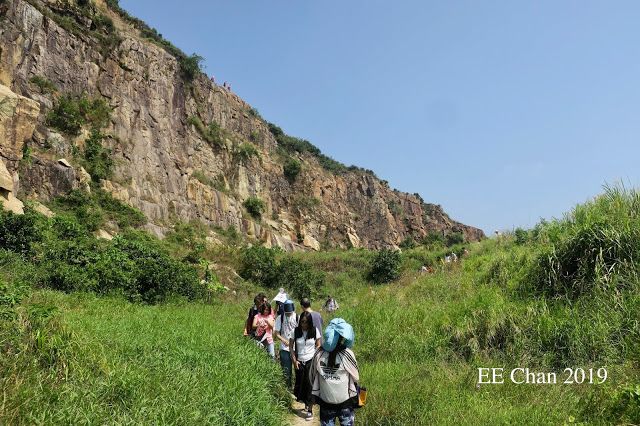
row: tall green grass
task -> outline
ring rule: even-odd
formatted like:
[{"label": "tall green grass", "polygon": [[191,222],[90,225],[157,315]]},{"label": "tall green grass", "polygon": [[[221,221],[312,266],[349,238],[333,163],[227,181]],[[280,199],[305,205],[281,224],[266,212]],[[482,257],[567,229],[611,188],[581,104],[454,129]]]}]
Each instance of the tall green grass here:
[{"label": "tall green grass", "polygon": [[[470,245],[470,254],[459,263],[437,268],[435,274],[419,275],[416,271],[420,264],[435,264],[446,252],[433,252],[420,248],[404,250],[404,275],[397,283],[386,286],[357,285],[357,277],[326,291],[343,291],[341,315],[354,325],[356,332],[355,352],[361,367],[363,384],[369,386],[369,404],[356,415],[365,424],[550,424],[584,422],[599,424],[640,422],[640,393],[636,394],[640,373],[637,363],[640,353],[640,282],[637,277],[640,242],[639,193],[621,188],[612,188],[593,200],[581,205],[561,219],[542,223],[530,231]],[[562,373],[564,367],[608,368],[609,380],[602,385],[498,385],[477,387],[477,367],[527,367],[541,371]],[[345,252],[334,261],[324,258],[327,254],[310,255],[318,266],[330,267],[327,279],[351,271],[343,256],[357,257],[356,253]]]},{"label": "tall green grass", "polygon": [[29,323],[28,315],[20,314],[23,338],[12,352],[1,356],[3,400],[0,411],[0,424],[165,424],[282,425],[290,398],[280,378],[279,367],[254,345],[241,336],[244,309],[239,305],[168,304],[157,306],[144,306],[130,303],[121,298],[100,298],[87,294],[68,295],[48,291],[35,293],[25,306],[49,306],[46,326]]},{"label": "tall green grass", "polygon": [[[639,194],[616,186],[559,219],[538,224],[534,229],[468,245],[469,253],[457,263],[443,265],[438,260],[451,250],[461,254],[463,246],[429,249],[421,246],[403,251],[400,279],[382,286],[368,281],[368,272],[376,253],[360,249],[286,255],[323,274],[325,280],[312,289],[313,307],[318,311],[327,293],[336,298],[342,307],[334,314],[352,323],[356,332],[355,352],[361,369],[361,383],[369,389],[368,405],[356,413],[359,424],[636,424],[640,423],[640,286],[638,277],[640,241]],[[42,291],[27,299],[32,266],[19,253],[40,243],[25,234],[13,255],[5,253],[0,274],[6,284],[0,287],[0,333],[3,350],[0,364],[4,394],[0,423],[92,423],[277,424],[285,421],[287,400],[278,367],[240,336],[249,297],[226,304],[171,303],[155,306],[134,305],[119,298]],[[561,375],[565,367],[607,368],[610,377],[605,384],[557,385],[478,385],[478,367],[525,367]],[[166,242],[175,253],[194,251],[202,240],[187,229],[178,229]],[[220,263],[237,267],[242,249],[213,250],[206,247],[203,256],[217,256]],[[423,263],[437,266],[433,274],[419,274],[418,269]]]}]

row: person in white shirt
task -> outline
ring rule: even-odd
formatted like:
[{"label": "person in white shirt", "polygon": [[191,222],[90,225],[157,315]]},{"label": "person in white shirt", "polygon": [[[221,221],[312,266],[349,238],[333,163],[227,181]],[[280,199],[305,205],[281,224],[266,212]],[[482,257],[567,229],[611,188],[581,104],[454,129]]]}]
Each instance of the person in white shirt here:
[{"label": "person in white shirt", "polygon": [[357,361],[352,349],[355,336],[352,326],[340,318],[332,320],[324,332],[324,343],[316,352],[311,362],[310,373],[310,380],[314,402],[320,406],[320,417],[321,425],[334,426],[337,417],[341,426],[353,426],[355,422],[355,410],[358,406],[358,383],[360,379]]},{"label": "person in white shirt", "polygon": [[306,420],[310,421],[313,417],[312,410],[313,401],[311,391],[311,385],[309,377],[309,372],[312,364],[312,360],[316,351],[321,345],[321,331],[313,326],[313,319],[310,312],[304,311],[300,316],[298,325],[295,329],[289,345],[296,378],[295,382],[294,393],[298,401],[305,403]]},{"label": "person in white shirt", "polygon": [[280,342],[280,362],[288,388],[291,388],[292,363],[289,346],[290,344],[290,339],[293,335],[293,332],[298,323],[295,311],[295,306],[294,302],[290,300],[286,300],[283,306],[283,313],[277,316],[276,319],[274,329],[274,334],[275,340]]}]

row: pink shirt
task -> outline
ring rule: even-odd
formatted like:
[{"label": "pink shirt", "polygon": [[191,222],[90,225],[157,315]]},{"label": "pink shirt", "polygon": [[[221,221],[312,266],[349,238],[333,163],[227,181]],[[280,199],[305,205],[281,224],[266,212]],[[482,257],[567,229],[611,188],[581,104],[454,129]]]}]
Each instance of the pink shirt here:
[{"label": "pink shirt", "polygon": [[264,333],[266,333],[266,340],[268,344],[273,344],[273,338],[272,334],[273,330],[271,326],[267,323],[267,319],[273,320],[273,315],[265,315],[259,314],[255,317],[257,322],[256,335],[260,337],[260,341],[264,337]]}]

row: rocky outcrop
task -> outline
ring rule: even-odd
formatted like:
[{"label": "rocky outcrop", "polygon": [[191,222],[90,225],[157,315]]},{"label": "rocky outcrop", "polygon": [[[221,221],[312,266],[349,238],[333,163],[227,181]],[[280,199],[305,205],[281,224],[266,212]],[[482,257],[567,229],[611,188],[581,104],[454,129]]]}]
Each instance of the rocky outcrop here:
[{"label": "rocky outcrop", "polygon": [[22,148],[26,140],[31,139],[37,122],[40,108],[37,102],[15,93],[8,87],[0,84],[0,203],[4,209],[17,213],[23,213],[23,203],[15,196],[18,179],[18,174],[14,171],[10,174],[7,165],[14,170],[19,160],[22,156]]},{"label": "rocky outcrop", "polygon": [[[71,138],[46,127],[46,115],[60,93],[84,93],[106,99],[113,110],[110,122],[104,130],[116,165],[114,178],[101,181],[101,186],[119,199],[140,209],[148,218],[150,231],[160,235],[176,221],[198,220],[222,228],[234,227],[247,236],[288,250],[326,246],[379,248],[396,246],[408,237],[419,239],[431,232],[462,232],[470,240],[482,238],[482,231],[451,220],[439,206],[424,203],[419,197],[393,190],[369,172],[355,171],[335,174],[323,169],[314,155],[293,154],[302,164],[302,170],[293,183],[285,178],[278,143],[263,120],[240,98],[199,75],[189,84],[184,83],[177,60],[160,46],[141,37],[139,32],[100,2],[92,13],[101,13],[114,20],[121,42],[113,49],[101,48],[102,38],[92,35],[94,26],[91,15],[78,15],[79,9],[73,0],[6,0],[0,4],[0,81],[26,101],[19,116],[24,124],[13,122],[11,138],[0,142],[0,153],[12,152],[7,168],[12,173],[18,173],[18,158],[26,138],[34,148],[33,159],[28,166],[20,168],[19,193],[45,200],[75,188],[88,189],[88,176],[71,157],[84,142],[86,134]],[[244,210],[243,203],[248,197],[259,197],[266,206],[261,220],[255,220]],[[218,143],[203,138],[196,122],[219,124],[220,136]],[[54,17],[61,12],[73,18],[80,31],[58,25]],[[50,81],[58,93],[45,93],[32,82],[35,77]],[[259,155],[247,154],[246,146],[252,146]],[[61,155],[67,157],[68,165],[57,162]]]}]

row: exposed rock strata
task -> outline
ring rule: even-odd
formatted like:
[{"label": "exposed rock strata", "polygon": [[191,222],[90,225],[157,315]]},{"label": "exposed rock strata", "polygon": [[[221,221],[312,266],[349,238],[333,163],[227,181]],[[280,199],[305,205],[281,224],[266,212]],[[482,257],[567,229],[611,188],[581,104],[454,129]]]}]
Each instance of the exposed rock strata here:
[{"label": "exposed rock strata", "polygon": [[[6,0],[0,8],[0,84],[0,102],[7,97],[11,100],[12,119],[0,121],[0,152],[10,173],[17,173],[23,145],[27,139],[38,149],[30,166],[20,170],[19,192],[45,200],[74,188],[88,189],[86,173],[72,159],[67,167],[55,161],[55,156],[70,156],[73,144],[82,144],[82,137],[74,139],[45,128],[45,114],[53,104],[55,95],[43,93],[29,81],[35,76],[47,79],[57,87],[59,93],[83,93],[104,97],[113,109],[111,122],[105,130],[117,165],[114,178],[101,184],[115,197],[140,209],[149,218],[151,230],[160,235],[177,220],[199,220],[221,227],[233,226],[248,236],[288,250],[305,247],[317,250],[323,245],[329,246],[378,248],[396,246],[407,237],[419,238],[432,231],[445,233],[461,232],[470,240],[483,238],[482,231],[451,220],[439,206],[424,203],[419,197],[393,190],[374,176],[360,171],[334,175],[321,168],[314,156],[299,156],[304,168],[293,185],[284,178],[282,158],[276,153],[277,143],[262,120],[250,113],[251,107],[234,94],[214,85],[202,74],[189,87],[183,82],[176,59],[159,46],[141,38],[135,30],[106,8],[102,11],[114,19],[122,40],[117,49],[104,56],[88,33],[73,34],[62,28],[25,0]],[[188,121],[188,117],[197,117],[204,123],[217,122],[224,131],[224,142],[219,146],[205,141]],[[251,196],[257,196],[265,202],[266,210],[260,222],[250,219],[241,203]],[[238,144],[251,142],[256,146],[261,156],[240,160],[237,155]],[[38,3],[42,9],[46,3],[57,10],[68,8],[64,0],[51,0]],[[91,28],[91,21],[84,18],[77,22]]]}]

